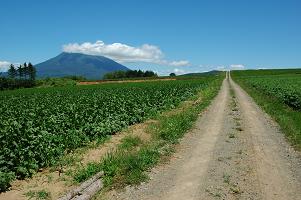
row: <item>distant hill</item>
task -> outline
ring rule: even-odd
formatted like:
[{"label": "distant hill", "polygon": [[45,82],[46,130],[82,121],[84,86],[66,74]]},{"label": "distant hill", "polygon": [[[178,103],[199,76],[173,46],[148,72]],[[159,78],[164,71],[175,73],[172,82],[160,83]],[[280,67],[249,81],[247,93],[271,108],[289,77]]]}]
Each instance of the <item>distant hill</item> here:
[{"label": "distant hill", "polygon": [[119,70],[123,70],[125,71],[130,69],[110,59],[103,56],[99,56],[87,55],[79,53],[69,53],[63,52],[57,56],[39,64],[36,64],[35,66],[37,70],[37,78],[50,77],[59,77],[75,75],[76,76],[83,76],[89,79],[101,79],[104,74],[115,71]]}]

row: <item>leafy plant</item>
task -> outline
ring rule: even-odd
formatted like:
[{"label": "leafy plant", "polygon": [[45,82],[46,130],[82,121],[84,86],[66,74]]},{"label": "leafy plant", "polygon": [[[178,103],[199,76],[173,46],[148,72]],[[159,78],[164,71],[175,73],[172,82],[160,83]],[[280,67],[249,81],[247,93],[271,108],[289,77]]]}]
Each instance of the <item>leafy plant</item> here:
[{"label": "leafy plant", "polygon": [[11,172],[5,173],[0,171],[0,192],[7,190],[10,186],[10,182],[15,179],[15,176],[13,172]]}]

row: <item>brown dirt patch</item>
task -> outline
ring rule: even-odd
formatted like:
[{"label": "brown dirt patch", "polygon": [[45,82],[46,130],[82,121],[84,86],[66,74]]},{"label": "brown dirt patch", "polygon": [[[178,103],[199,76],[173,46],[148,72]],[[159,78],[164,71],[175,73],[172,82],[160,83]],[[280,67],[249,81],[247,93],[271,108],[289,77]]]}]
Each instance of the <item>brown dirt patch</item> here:
[{"label": "brown dirt patch", "polygon": [[82,164],[85,165],[91,162],[97,162],[107,154],[116,150],[118,146],[123,138],[129,135],[131,135],[139,137],[142,141],[146,142],[150,140],[151,136],[146,130],[149,124],[157,122],[154,120],[149,120],[143,123],[133,125],[128,128],[128,130],[124,131],[112,136],[112,137],[109,141],[98,147],[93,149],[88,150],[82,157]]},{"label": "brown dirt patch", "polygon": [[17,200],[27,199],[30,198],[26,196],[26,193],[32,191],[39,191],[44,190],[50,193],[51,197],[51,199],[56,199],[66,192],[67,191],[75,187],[76,186],[72,184],[72,180],[71,177],[61,174],[60,175],[58,171],[51,172],[48,170],[44,170],[44,171],[36,174],[30,179],[22,180],[18,180],[14,181],[12,185],[11,190],[5,193],[1,193],[0,195],[0,199],[3,200]]}]

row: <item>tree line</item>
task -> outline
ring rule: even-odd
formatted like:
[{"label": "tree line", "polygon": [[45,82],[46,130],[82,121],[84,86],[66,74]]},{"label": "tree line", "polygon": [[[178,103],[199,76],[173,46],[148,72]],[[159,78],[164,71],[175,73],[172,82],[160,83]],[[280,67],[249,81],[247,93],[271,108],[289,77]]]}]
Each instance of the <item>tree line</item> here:
[{"label": "tree line", "polygon": [[29,62],[28,65],[25,61],[25,63],[16,67],[12,64],[10,66],[7,72],[7,76],[3,77],[0,77],[0,90],[9,89],[13,89],[25,87],[26,88],[35,86],[36,72],[36,70],[34,66]]},{"label": "tree line", "polygon": [[11,64],[8,70],[8,77],[12,79],[16,79],[16,78],[20,79],[35,80],[36,76],[36,70],[34,66],[29,62],[27,65],[26,61],[23,65],[19,65],[16,69],[13,64]]},{"label": "tree line", "polygon": [[151,71],[133,70],[129,70],[125,71],[119,70],[120,71],[116,71],[105,74],[103,78],[106,79],[116,79],[131,78],[135,78],[152,77],[156,77],[158,76],[155,72]]}]

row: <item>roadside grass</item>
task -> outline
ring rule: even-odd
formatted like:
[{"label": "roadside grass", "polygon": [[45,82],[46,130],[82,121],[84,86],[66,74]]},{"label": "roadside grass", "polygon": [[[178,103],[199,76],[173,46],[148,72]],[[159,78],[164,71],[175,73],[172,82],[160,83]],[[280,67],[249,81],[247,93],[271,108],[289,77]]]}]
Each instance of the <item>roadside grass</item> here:
[{"label": "roadside grass", "polygon": [[51,198],[50,193],[45,190],[41,190],[37,191],[30,191],[25,194],[25,196],[29,197],[27,198],[29,199],[44,200],[52,199]]},{"label": "roadside grass", "polygon": [[[237,103],[237,102],[234,90],[233,89],[231,86],[229,79],[228,79],[230,87],[230,94],[231,98],[230,107],[232,111],[233,119],[235,123],[235,130],[239,132],[243,131],[243,127],[242,129],[241,124],[240,120],[241,120],[239,116],[237,116],[237,114],[239,110]],[[229,138],[236,138],[235,133],[230,133],[229,136]]]},{"label": "roadside grass", "polygon": [[234,134],[233,132],[229,134],[229,138],[236,138],[235,132]]},{"label": "roadside grass", "polygon": [[234,194],[240,194],[241,192],[240,188],[236,185],[232,185],[230,188],[230,191]]},{"label": "roadside grass", "polygon": [[229,174],[225,173],[224,173],[223,177],[224,183],[230,184],[230,180],[231,176]]},{"label": "roadside grass", "polygon": [[130,135],[125,137],[121,140],[121,143],[118,148],[126,150],[130,150],[134,148],[135,147],[139,146],[142,142],[142,141],[138,136],[134,136]]},{"label": "roadside grass", "polygon": [[101,137],[96,139],[95,141],[91,142],[84,146],[76,149],[71,152],[67,153],[64,155],[50,167],[50,171],[62,171],[63,168],[66,168],[71,167],[76,165],[76,163],[80,163],[82,159],[81,156],[90,149],[96,148],[108,141],[111,137],[111,135],[106,135],[108,136]]},{"label": "roadside grass", "polygon": [[[161,162],[174,152],[174,144],[178,143],[180,138],[190,129],[193,127],[194,123],[198,117],[200,112],[206,108],[219,91],[223,77],[220,78],[212,83],[198,94],[198,98],[193,97],[194,103],[188,104],[190,105],[185,104],[185,109],[182,109],[180,105],[175,112],[167,112],[160,115],[156,116],[157,123],[151,124],[145,129],[152,135],[152,139],[148,143],[144,143],[138,138],[131,136],[126,137],[118,147],[116,151],[110,153],[97,163],[90,163],[85,167],[81,168],[73,173],[74,180],[79,183],[86,180],[98,172],[103,170],[104,174],[103,180],[106,189],[113,187],[116,188],[120,188],[126,185],[135,185],[147,180],[148,176],[146,172],[149,170],[159,162]],[[196,100],[201,98],[201,101]]]},{"label": "roadside grass", "polygon": [[234,77],[234,80],[254,99],[257,104],[277,122],[280,126],[282,131],[286,136],[287,138],[296,149],[300,151],[301,149],[301,112],[293,109],[286,105],[281,102],[276,98],[272,96],[267,95],[260,91],[244,83],[243,80]]}]

